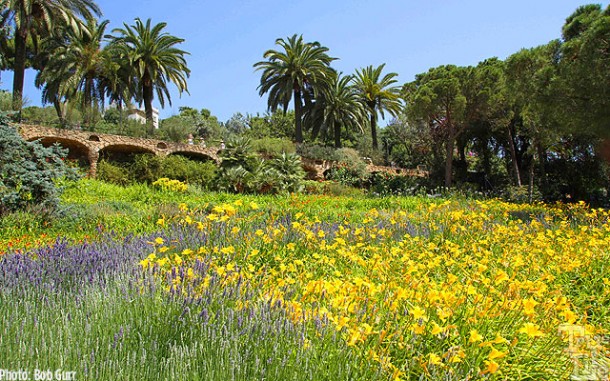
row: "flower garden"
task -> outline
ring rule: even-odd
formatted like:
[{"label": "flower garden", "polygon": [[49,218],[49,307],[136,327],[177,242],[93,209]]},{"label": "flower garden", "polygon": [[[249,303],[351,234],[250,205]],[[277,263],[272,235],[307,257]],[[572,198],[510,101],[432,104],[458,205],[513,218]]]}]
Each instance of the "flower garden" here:
[{"label": "flower garden", "polygon": [[173,206],[150,214],[133,233],[127,226],[112,225],[51,242],[31,234],[19,250],[5,246],[0,261],[0,365],[5,368],[63,369],[76,371],[76,379],[271,380],[526,380],[607,379],[610,362],[610,238],[609,211],[580,205],[519,205],[493,200],[308,196],[262,197],[217,194],[177,199],[166,190],[149,191]]}]

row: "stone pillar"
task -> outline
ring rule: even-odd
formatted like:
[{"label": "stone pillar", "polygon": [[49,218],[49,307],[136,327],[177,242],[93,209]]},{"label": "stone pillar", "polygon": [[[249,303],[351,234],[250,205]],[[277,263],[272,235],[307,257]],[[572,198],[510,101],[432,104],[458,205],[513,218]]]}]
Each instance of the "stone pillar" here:
[{"label": "stone pillar", "polygon": [[99,149],[93,147],[89,149],[88,155],[88,159],[90,166],[88,177],[93,178],[95,178],[97,173],[97,165],[99,158]]}]

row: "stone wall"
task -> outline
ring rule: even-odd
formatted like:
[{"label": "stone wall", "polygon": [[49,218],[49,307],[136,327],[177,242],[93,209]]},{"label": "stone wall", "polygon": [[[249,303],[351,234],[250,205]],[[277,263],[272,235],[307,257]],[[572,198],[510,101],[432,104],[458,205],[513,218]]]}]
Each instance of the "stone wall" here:
[{"label": "stone wall", "polygon": [[18,128],[20,133],[25,140],[31,141],[39,139],[45,143],[52,143],[56,142],[68,148],[77,148],[85,151],[90,167],[89,175],[95,178],[100,152],[105,149],[114,149],[129,152],[138,152],[145,151],[160,156],[165,156],[178,153],[205,157],[219,163],[218,147],[208,147],[143,138],[138,138],[85,131],[52,128],[33,125],[20,124]]}]

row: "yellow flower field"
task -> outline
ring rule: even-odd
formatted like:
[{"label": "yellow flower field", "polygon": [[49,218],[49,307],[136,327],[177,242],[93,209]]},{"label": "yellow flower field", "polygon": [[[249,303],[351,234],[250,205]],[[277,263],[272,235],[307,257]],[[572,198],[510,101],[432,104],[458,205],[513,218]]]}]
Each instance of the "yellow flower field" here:
[{"label": "yellow flower field", "polygon": [[316,327],[331,325],[342,338],[362,355],[362,366],[380,366],[390,380],[441,380],[506,379],[558,380],[582,376],[607,377],[610,348],[610,231],[608,211],[591,209],[585,205],[521,206],[495,201],[426,201],[407,208],[398,202],[383,208],[368,208],[366,199],[353,205],[336,203],[330,198],[317,198],[318,208],[296,197],[285,207],[267,208],[243,201],[207,206],[196,212],[183,207],[182,214],[171,221],[159,220],[160,225],[175,223],[200,231],[202,239],[197,245],[164,241],[161,237],[151,243],[155,251],[140,265],[159,277],[168,291],[196,298],[211,287],[242,290],[231,299],[237,309],[265,302],[287,311],[293,321],[306,325],[308,335],[316,335]]}]

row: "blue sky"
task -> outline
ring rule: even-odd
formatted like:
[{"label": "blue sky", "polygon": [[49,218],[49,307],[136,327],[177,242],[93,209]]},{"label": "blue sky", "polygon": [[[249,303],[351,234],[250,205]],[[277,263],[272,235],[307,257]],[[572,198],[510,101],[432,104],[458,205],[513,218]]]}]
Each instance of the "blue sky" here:
[{"label": "blue sky", "polygon": [[[265,0],[227,0],[221,1],[181,0],[176,1],[158,0],[97,0],[104,13],[102,18],[111,20],[109,31],[125,23],[132,24],[135,17],[167,22],[166,32],[185,39],[181,47],[192,54],[186,59],[192,72],[188,83],[190,95],[185,93],[180,97],[172,86],[172,104],[161,111],[162,119],[178,113],[179,106],[209,109],[223,122],[237,112],[254,114],[266,112],[266,97],[259,97],[257,89],[261,74],[254,71],[252,64],[261,60],[265,50],[277,48],[274,43],[277,38],[300,34],[308,41],[317,41],[330,49],[330,55],[339,58],[332,66],[347,74],[361,67],[386,63],[386,70],[398,73],[400,84],[414,80],[415,75],[442,64],[473,65],[486,58],[497,57],[503,59],[522,48],[534,47],[559,37],[564,20],[579,6],[596,1],[542,0],[485,1],[481,0],[311,0],[307,1]],[[40,105],[40,93],[33,87],[34,72],[27,71],[25,92],[32,105]],[[12,73],[3,71],[1,89],[12,89]],[[608,1],[598,2],[607,7]]]}]

